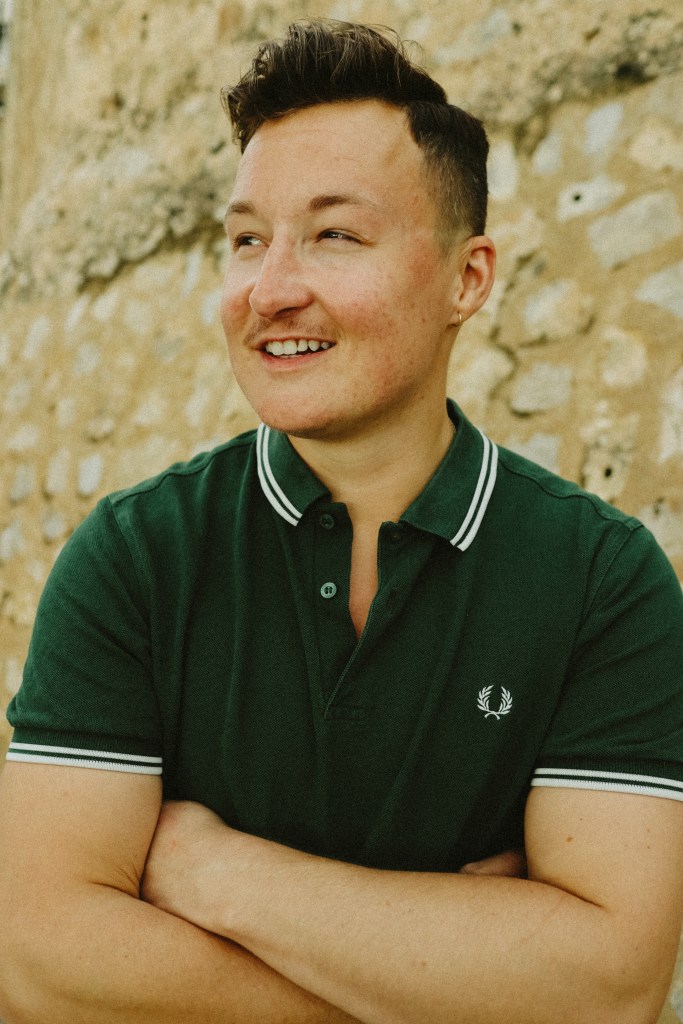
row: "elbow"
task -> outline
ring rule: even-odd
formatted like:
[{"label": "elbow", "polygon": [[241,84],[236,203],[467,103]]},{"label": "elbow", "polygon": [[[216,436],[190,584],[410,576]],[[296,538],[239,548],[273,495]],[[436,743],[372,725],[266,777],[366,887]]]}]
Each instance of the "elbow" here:
[{"label": "elbow", "polygon": [[586,1020],[593,1021],[597,1024],[657,1024],[670,989],[674,967],[673,963],[669,966],[663,963],[646,965],[626,962],[622,964],[619,974],[613,975],[605,981],[601,995],[596,1001],[593,1012],[576,1024],[586,1024]]}]

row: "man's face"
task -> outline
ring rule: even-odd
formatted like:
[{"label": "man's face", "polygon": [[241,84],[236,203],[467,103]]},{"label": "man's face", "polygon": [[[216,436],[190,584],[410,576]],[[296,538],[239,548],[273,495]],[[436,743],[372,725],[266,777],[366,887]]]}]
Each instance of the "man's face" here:
[{"label": "man's face", "polygon": [[454,282],[458,279],[457,253],[445,257],[438,247],[435,204],[428,191],[423,155],[413,140],[403,112],[374,100],[315,106],[262,126],[250,141],[241,160],[226,221],[231,247],[221,309],[232,365],[239,384],[260,418],[272,427],[300,437],[337,438],[357,436],[400,417],[421,416],[427,407],[443,410],[448,358],[452,340]]}]

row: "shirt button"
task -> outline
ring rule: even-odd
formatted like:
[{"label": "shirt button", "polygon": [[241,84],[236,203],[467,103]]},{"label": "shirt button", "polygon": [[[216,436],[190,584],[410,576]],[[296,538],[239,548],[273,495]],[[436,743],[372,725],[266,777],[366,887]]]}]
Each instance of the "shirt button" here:
[{"label": "shirt button", "polygon": [[329,513],[325,513],[320,516],[319,522],[321,527],[327,530],[333,529],[335,525],[335,520],[333,516]]},{"label": "shirt button", "polygon": [[399,526],[394,526],[390,531],[389,535],[390,539],[393,543],[397,543],[401,541],[403,537],[403,529]]},{"label": "shirt button", "polygon": [[320,593],[322,597],[326,599],[330,599],[334,597],[337,593],[337,589],[336,585],[332,582],[325,582],[320,589]]}]

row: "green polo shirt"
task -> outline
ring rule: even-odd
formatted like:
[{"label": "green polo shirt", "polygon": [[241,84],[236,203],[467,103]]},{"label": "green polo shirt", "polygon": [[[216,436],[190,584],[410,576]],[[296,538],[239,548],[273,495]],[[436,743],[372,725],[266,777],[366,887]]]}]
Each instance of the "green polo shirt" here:
[{"label": "green polo shirt", "polygon": [[379,532],[379,585],[363,635],[357,640],[348,611],[352,527],[348,514],[296,454],[288,439],[264,426],[126,491],[105,498],[65,545],[43,593],[21,688],[7,713],[15,731],[8,759],[163,775],[165,797],[201,801],[234,827],[314,853],[387,868],[448,870],[521,842],[524,805],[531,785],[613,789],[683,800],[683,599],[672,568],[644,525],[489,440],[450,404],[457,434],[437,472],[397,523],[385,522]]}]

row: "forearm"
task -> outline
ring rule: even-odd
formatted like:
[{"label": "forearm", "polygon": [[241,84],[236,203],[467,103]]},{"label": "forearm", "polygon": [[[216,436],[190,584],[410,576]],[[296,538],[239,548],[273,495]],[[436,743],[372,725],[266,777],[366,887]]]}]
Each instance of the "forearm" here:
[{"label": "forearm", "polygon": [[[223,930],[291,980],[372,1024],[453,1024],[454,1020],[475,1024],[546,1024],[550,1020],[596,1024],[654,1020],[650,995],[640,995],[638,970],[631,970],[627,951],[616,942],[614,923],[606,910],[547,884],[524,880],[375,871],[307,856],[271,844],[254,850],[259,864],[259,881],[249,886],[250,869],[232,879],[245,896],[230,900]],[[636,978],[631,992],[629,976]]]},{"label": "forearm", "polygon": [[0,1011],[6,1024],[24,1024],[29,1021],[48,1020],[53,1024],[187,1024],[252,1024],[257,1020],[266,1024],[349,1024],[351,1018],[303,990],[241,948],[112,888],[89,886],[82,891],[33,911],[34,921],[24,919],[12,943],[5,946],[0,969]]}]

